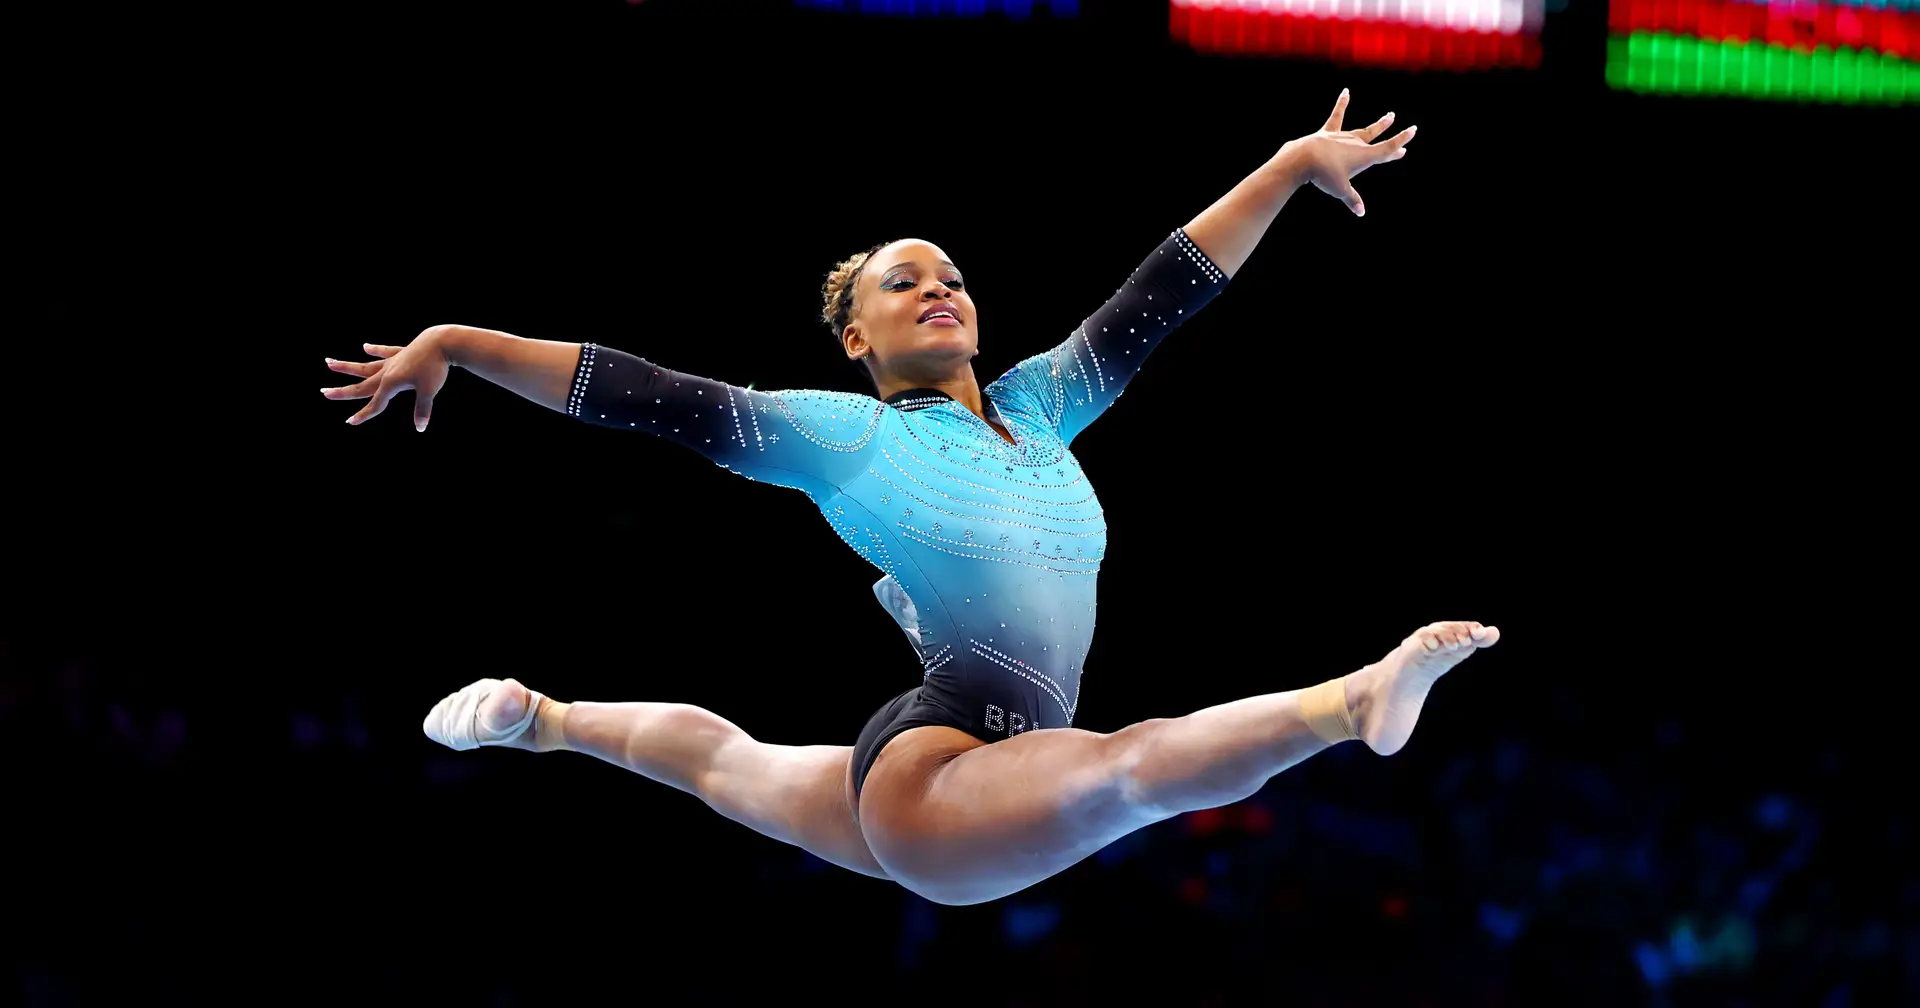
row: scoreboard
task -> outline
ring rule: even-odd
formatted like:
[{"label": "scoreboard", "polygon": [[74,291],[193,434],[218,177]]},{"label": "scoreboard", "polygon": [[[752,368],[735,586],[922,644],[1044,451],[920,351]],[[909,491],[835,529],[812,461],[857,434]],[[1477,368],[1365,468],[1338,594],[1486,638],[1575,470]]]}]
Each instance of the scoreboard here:
[{"label": "scoreboard", "polygon": [[1914,59],[1920,39],[1920,0],[1750,2],[1746,0],[1610,0],[1607,75],[1612,87],[1631,91],[1699,95],[1725,95],[1807,102],[1910,104],[1920,97],[1920,66]]},{"label": "scoreboard", "polygon": [[1545,13],[1544,0],[1170,0],[1170,33],[1174,39],[1202,52],[1303,56],[1343,63],[1461,71],[1499,67],[1538,67],[1541,57],[1539,35]]}]

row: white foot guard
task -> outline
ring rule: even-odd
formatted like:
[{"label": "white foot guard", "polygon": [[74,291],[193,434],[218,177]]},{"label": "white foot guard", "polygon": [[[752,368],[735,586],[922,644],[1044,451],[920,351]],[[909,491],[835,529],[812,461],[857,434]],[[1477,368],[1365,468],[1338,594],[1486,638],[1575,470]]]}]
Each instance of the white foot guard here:
[{"label": "white foot guard", "polygon": [[490,730],[479,722],[479,709],[493,691],[506,685],[500,679],[482,679],[445,698],[435,705],[423,721],[423,730],[429,738],[452,749],[464,751],[481,747],[514,744],[534,722],[542,696],[529,689],[529,701],[524,714],[515,722],[499,730]]}]

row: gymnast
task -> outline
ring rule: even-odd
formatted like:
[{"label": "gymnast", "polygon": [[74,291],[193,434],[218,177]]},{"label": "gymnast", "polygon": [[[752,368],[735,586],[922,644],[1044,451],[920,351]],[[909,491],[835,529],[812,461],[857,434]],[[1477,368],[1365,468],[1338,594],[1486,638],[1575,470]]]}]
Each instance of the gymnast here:
[{"label": "gymnast", "polygon": [[1071,727],[1096,616],[1095,583],[1107,540],[1104,513],[1068,445],[1117,398],[1156,344],[1220,293],[1295,190],[1311,185],[1365,213],[1350,179],[1369,166],[1404,157],[1413,126],[1377,143],[1393,116],[1347,131],[1344,90],[1320,131],[1287,143],[1260,168],[1152,250],[1116,293],[1061,344],[1025,360],[982,389],[971,367],[979,346],[975,306],[959,269],[930,242],[900,239],[839,263],[824,283],[824,317],[845,356],[865,363],[878,394],[751,390],[678,372],[605,345],[527,339],[459,325],[433,326],[404,346],[365,345],[375,361],[326,363],[360,382],[321,391],[332,400],[370,399],[347,423],[374,418],[399,391],[414,390],[414,426],[424,432],[436,397],[455,365],[580,421],[672,439],[739,475],[805,492],[840,536],[883,574],[872,590],[919,654],[923,681],[880,707],[852,746],[766,744],[700,707],[670,702],[560,703],[511,679],[482,679],[444,698],[424,718],[425,735],[458,751],[484,746],[586,753],[695,795],[724,816],[848,869],[894,882],[946,905],[984,903],[1033,886],[1144,825],[1248,798],[1272,776],[1334,744],[1357,739],[1384,756],[1405,746],[1432,683],[1468,655],[1499,640],[1497,628],[1457,620],[1418,629],[1379,661],[1311,688],[1252,697],[1103,734]]}]

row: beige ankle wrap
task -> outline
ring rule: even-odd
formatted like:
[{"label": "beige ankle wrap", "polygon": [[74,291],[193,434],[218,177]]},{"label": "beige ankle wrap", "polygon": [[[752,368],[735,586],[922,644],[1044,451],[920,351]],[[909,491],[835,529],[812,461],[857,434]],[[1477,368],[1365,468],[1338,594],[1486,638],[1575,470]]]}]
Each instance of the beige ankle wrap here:
[{"label": "beige ankle wrap", "polygon": [[567,748],[564,726],[566,715],[571,705],[535,694],[537,707],[534,726],[534,747],[537,752],[561,751]]},{"label": "beige ankle wrap", "polygon": [[1344,676],[1300,691],[1299,702],[1302,716],[1311,731],[1322,740],[1332,744],[1358,738],[1346,700]]}]

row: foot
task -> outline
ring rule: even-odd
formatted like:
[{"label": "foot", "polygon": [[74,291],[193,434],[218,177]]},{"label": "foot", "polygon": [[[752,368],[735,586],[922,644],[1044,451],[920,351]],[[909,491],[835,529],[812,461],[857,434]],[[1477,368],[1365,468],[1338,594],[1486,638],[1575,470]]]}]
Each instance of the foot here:
[{"label": "foot", "polygon": [[1453,621],[1432,624],[1413,633],[1383,659],[1346,677],[1346,699],[1358,735],[1377,753],[1388,756],[1400,750],[1409,739],[1429,690],[1439,677],[1480,648],[1493,646],[1500,637],[1498,629],[1473,622]]},{"label": "foot", "polygon": [[443,699],[425,717],[423,728],[428,737],[457,751],[487,746],[503,746],[534,751],[535,704],[546,700],[513,679],[482,679]]}]

